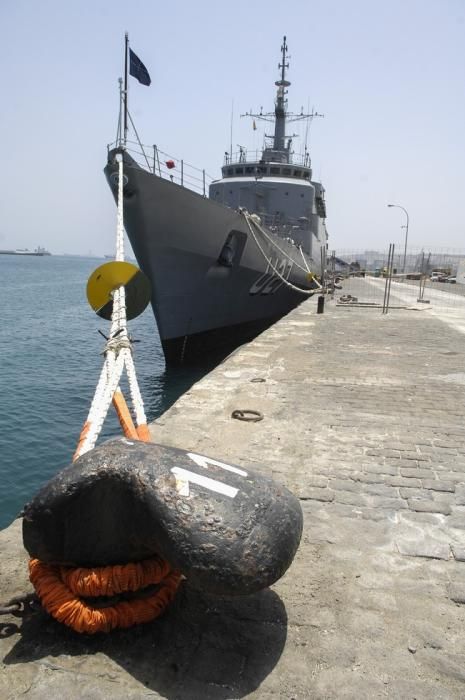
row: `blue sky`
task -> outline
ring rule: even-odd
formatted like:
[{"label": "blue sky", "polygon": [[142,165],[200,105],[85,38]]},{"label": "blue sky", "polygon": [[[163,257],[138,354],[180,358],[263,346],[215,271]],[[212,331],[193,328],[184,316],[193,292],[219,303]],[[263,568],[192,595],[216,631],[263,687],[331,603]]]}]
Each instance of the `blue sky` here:
[{"label": "blue sky", "polygon": [[310,131],[310,146],[315,179],[321,178],[326,189],[330,249],[386,248],[390,242],[402,242],[405,218],[401,210],[386,208],[389,201],[405,206],[410,215],[409,240],[412,246],[465,248],[464,199],[465,124],[465,0],[345,0],[269,2],[237,0],[233,3],[203,1],[159,3],[145,0],[120,1],[1,0],[0,9],[3,100],[0,117],[2,142],[0,247],[47,247],[54,253],[109,254],[114,248],[115,208],[102,173],[108,144],[115,138],[118,107],[117,79],[122,73],[124,32],[128,30],[132,47],[146,65],[153,79],[150,89],[130,80],[130,107],[143,143],[154,144],[218,177],[224,151],[229,148],[231,104],[234,100],[234,142],[259,148],[264,134],[238,115],[250,109],[272,109],[282,35],[286,33],[290,59],[289,109],[297,111],[310,105],[326,116],[313,122]]}]

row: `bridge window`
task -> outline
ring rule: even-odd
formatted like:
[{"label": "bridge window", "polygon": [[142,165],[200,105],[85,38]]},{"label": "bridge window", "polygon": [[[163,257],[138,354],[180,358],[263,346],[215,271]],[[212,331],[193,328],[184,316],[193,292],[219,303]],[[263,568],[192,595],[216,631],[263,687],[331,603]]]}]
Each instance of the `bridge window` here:
[{"label": "bridge window", "polygon": [[232,176],[233,174],[233,169],[231,168],[227,170],[227,174],[228,176]]},{"label": "bridge window", "polygon": [[300,170],[294,170],[294,176],[297,177],[301,177],[302,173]]},{"label": "bridge window", "polygon": [[252,167],[246,167],[245,170],[246,174],[253,174],[255,169]]},{"label": "bridge window", "polygon": [[243,174],[243,168],[237,168],[236,167],[235,172],[236,175]]},{"label": "bridge window", "polygon": [[285,176],[290,176],[291,174],[291,170],[289,168],[285,168],[284,170],[283,168],[282,174]]},{"label": "bridge window", "polygon": [[279,175],[280,173],[280,168],[278,167],[270,167],[270,174],[273,175]]}]

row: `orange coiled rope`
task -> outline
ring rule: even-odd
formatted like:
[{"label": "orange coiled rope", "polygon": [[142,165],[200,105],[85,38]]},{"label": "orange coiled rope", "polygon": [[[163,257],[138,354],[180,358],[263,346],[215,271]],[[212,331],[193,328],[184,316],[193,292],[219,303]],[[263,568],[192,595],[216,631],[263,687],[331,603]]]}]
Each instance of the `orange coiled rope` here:
[{"label": "orange coiled rope", "polygon": [[[151,621],[161,614],[174,597],[182,577],[181,573],[174,570],[163,560],[156,558],[140,562],[123,565],[100,567],[94,569],[72,568],[47,564],[32,558],[29,563],[30,578],[44,608],[57,620],[81,633],[93,634],[99,632],[108,632],[117,627],[125,628],[133,625]],[[154,584],[159,584],[155,592],[144,592],[144,597],[125,600],[99,608],[82,598],[86,597],[113,596],[121,593],[138,591]]]}]

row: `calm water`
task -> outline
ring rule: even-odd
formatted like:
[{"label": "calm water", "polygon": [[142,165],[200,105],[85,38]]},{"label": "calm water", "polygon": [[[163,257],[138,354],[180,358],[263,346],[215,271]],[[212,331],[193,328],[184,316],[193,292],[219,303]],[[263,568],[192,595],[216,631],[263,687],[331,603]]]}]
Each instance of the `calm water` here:
[{"label": "calm water", "polygon": [[[28,257],[0,255],[0,362],[0,528],[7,526],[41,485],[70,462],[83,423],[86,417],[102,365],[104,341],[98,331],[108,332],[110,323],[97,317],[88,305],[85,294],[86,282],[91,272],[105,261],[98,259],[58,257]],[[135,344],[135,364],[148,419],[152,420],[169,407],[207,368],[166,370],[152,312],[149,307],[141,316],[128,324],[131,335],[142,342]],[[101,436],[106,437],[121,432],[111,407]]]}]

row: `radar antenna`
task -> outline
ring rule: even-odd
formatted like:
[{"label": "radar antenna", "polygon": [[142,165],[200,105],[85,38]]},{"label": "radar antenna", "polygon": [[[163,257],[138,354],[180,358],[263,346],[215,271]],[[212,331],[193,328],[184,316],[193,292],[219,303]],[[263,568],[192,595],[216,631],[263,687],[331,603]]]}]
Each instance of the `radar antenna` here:
[{"label": "radar antenna", "polygon": [[277,86],[289,87],[291,83],[285,80],[285,70],[289,68],[289,63],[286,63],[286,56],[288,49],[286,41],[286,35],[283,38],[283,43],[281,47],[282,55],[282,63],[278,63],[278,69],[281,69],[281,80],[274,83]]},{"label": "radar antenna", "polygon": [[[280,80],[275,81],[277,92],[274,112],[264,112],[262,106],[259,113],[255,113],[250,111],[240,115],[242,117],[246,116],[251,118],[274,123],[275,127],[273,135],[265,134],[265,138],[273,138],[273,143],[271,148],[272,152],[278,156],[278,160],[284,159],[288,162],[291,142],[289,140],[298,136],[297,134],[290,134],[286,135],[286,122],[294,122],[303,120],[307,120],[307,127],[306,142],[308,131],[308,123],[317,117],[324,117],[324,114],[318,113],[312,108],[311,112],[304,113],[303,108],[299,114],[292,113],[287,111],[287,88],[292,84],[286,78],[286,72],[289,68],[288,55],[288,47],[285,35],[281,47],[282,59],[278,64],[278,68],[281,72]],[[289,142],[286,148],[286,138]]]}]

